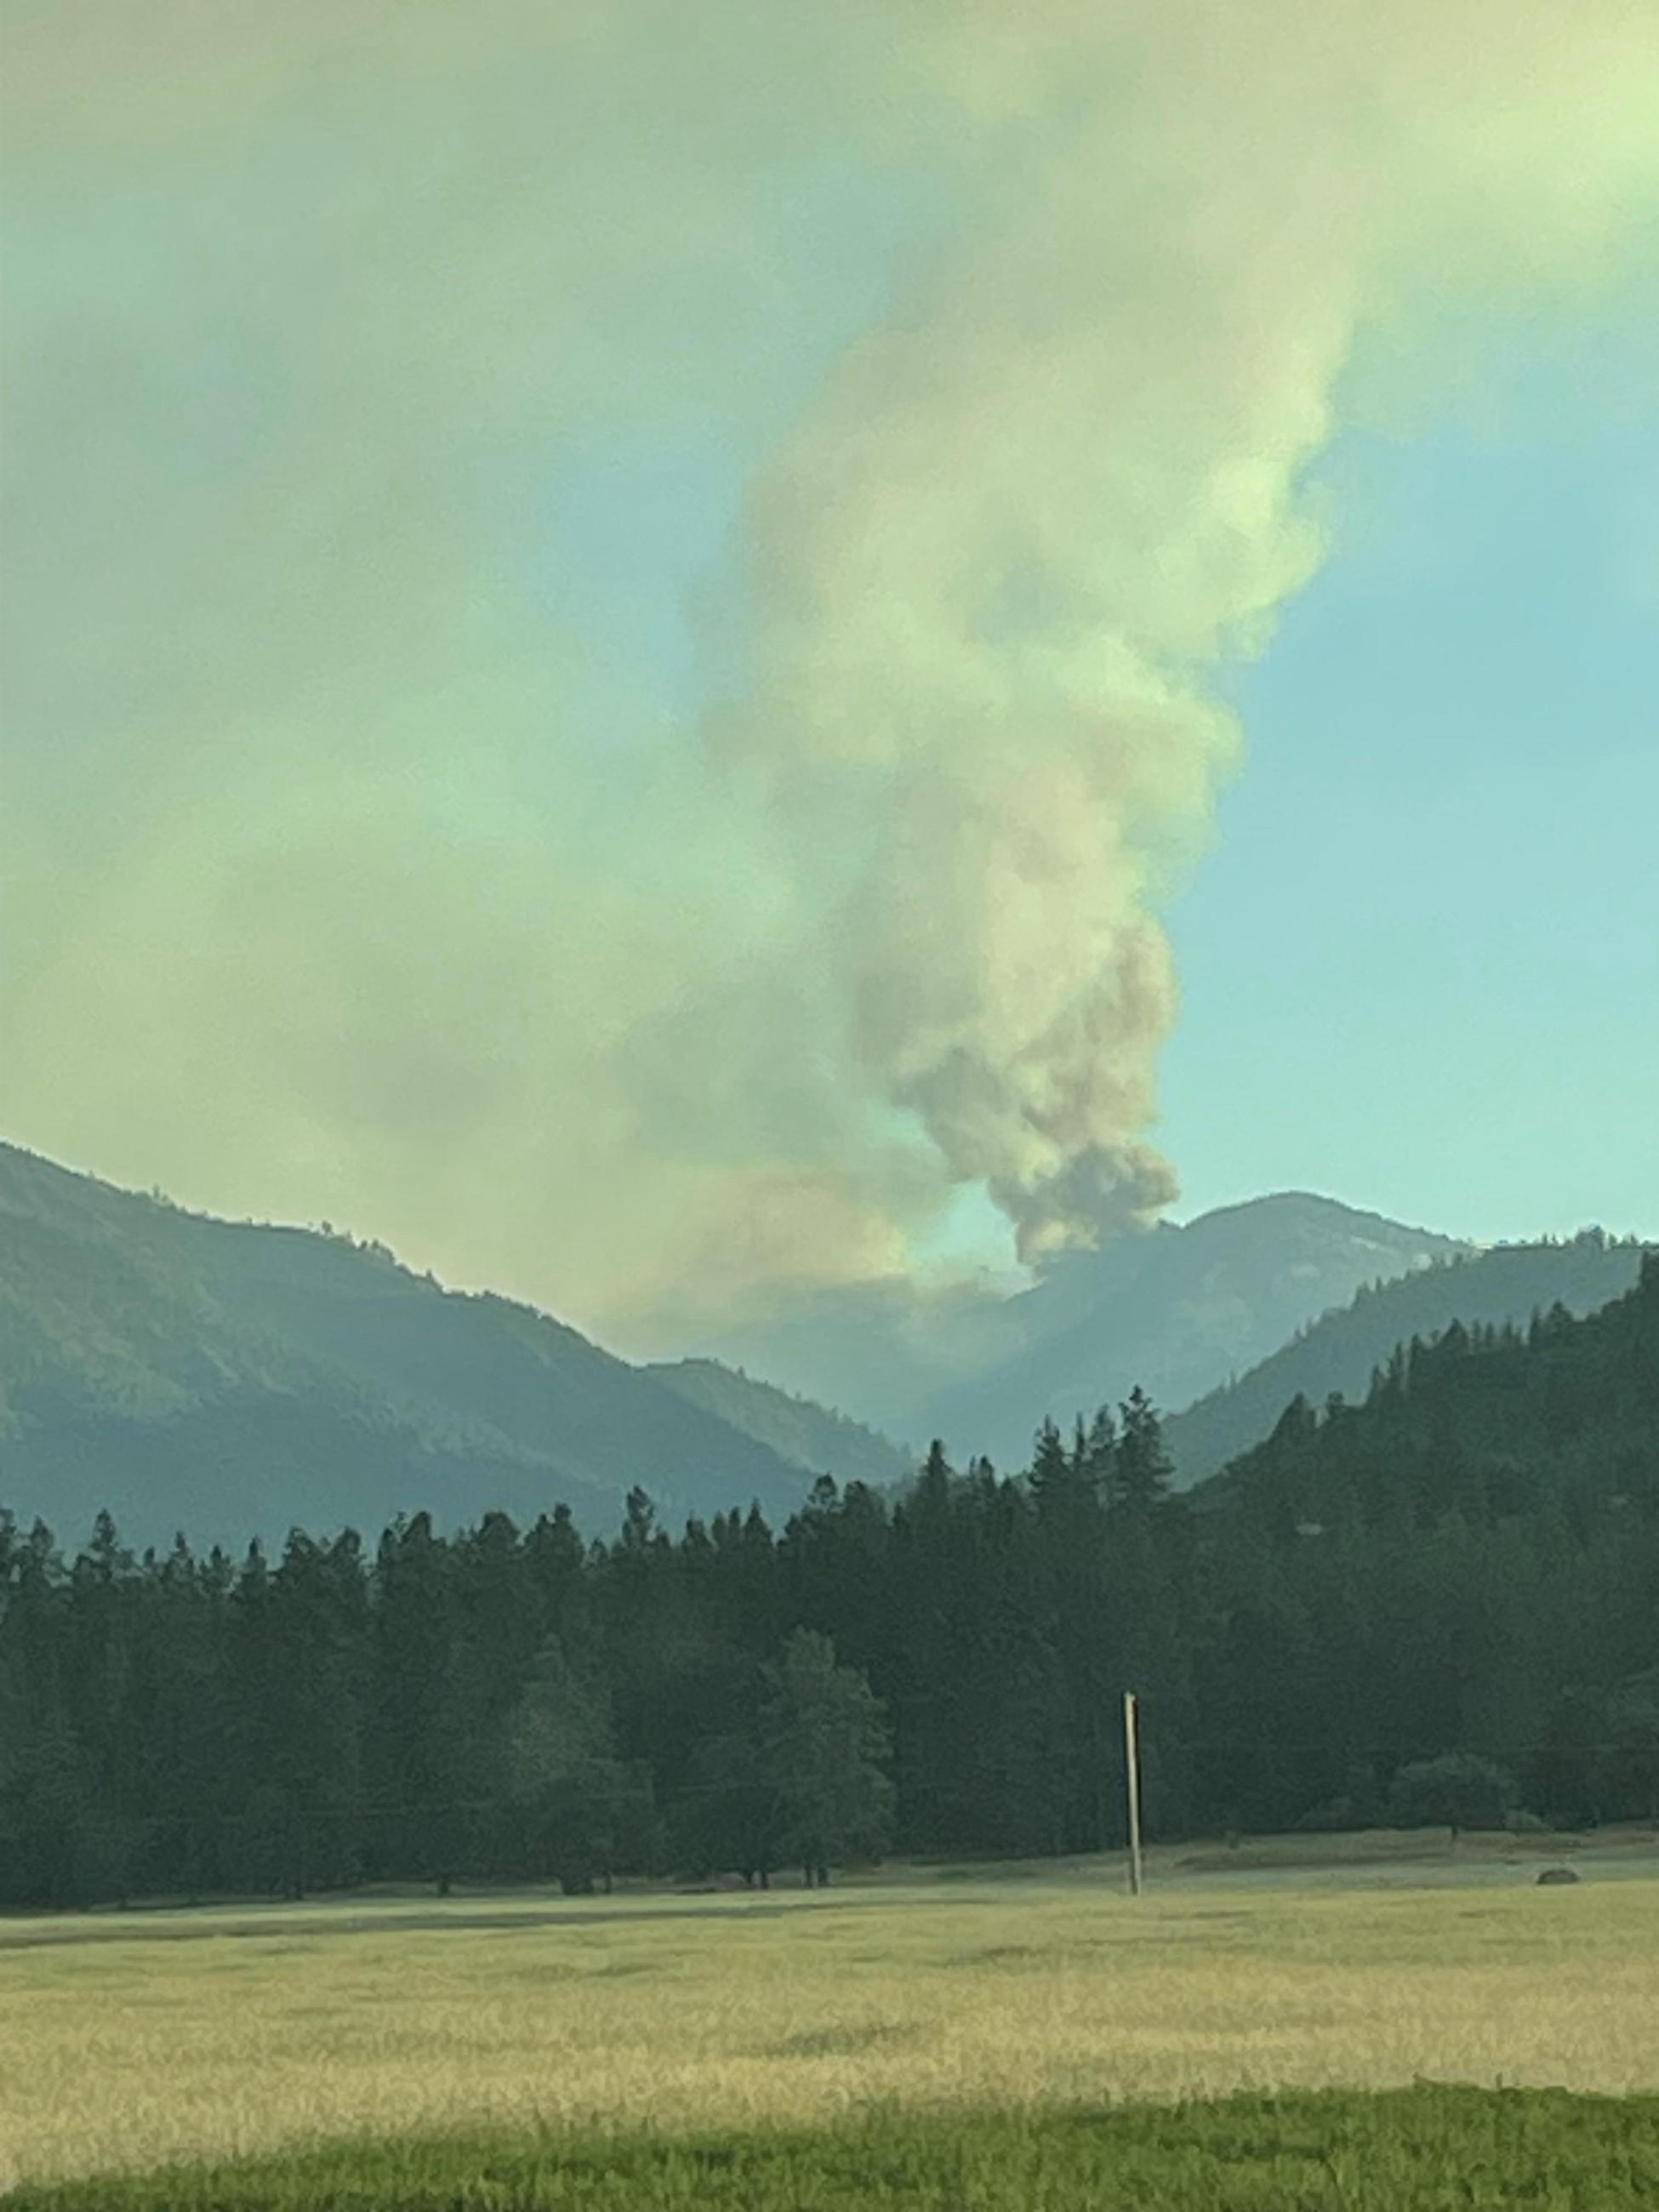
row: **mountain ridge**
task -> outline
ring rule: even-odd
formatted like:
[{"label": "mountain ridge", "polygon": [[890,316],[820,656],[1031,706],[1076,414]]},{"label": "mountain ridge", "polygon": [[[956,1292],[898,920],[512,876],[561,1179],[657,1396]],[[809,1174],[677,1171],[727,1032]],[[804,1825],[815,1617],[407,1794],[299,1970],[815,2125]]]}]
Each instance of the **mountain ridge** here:
[{"label": "mountain ridge", "polygon": [[876,1488],[904,1481],[915,1468],[913,1455],[876,1431],[841,1413],[711,1359],[689,1357],[681,1360],[651,1362],[641,1371],[775,1449],[796,1464],[825,1473],[832,1469],[842,1481],[859,1480]]},{"label": "mountain ridge", "polygon": [[424,1506],[448,1520],[495,1506],[525,1516],[562,1501],[593,1522],[618,1518],[628,1489],[641,1482],[669,1512],[705,1512],[761,1504],[782,1515],[806,1492],[811,1472],[538,1310],[487,1293],[449,1291],[403,1267],[384,1246],[288,1225],[230,1222],[127,1190],[0,1144],[0,1498],[14,1507],[76,1526],[105,1504],[121,1507],[136,1539],[166,1541],[180,1524],[204,1540],[276,1534],[292,1521],[365,1522]]},{"label": "mountain ridge", "polygon": [[[206,1541],[279,1534],[290,1522],[366,1524],[422,1508],[456,1523],[493,1506],[524,1519],[563,1502],[591,1531],[614,1524],[636,1485],[669,1516],[761,1507],[787,1516],[821,1473],[885,1488],[904,1480],[913,1463],[905,1445],[803,1393],[703,1356],[632,1364],[543,1310],[493,1292],[453,1291],[403,1265],[386,1246],[321,1227],[228,1220],[113,1185],[0,1142],[0,1502],[76,1528],[109,1504],[137,1540],[166,1541],[179,1526]],[[1269,1433],[1287,1402],[1361,1390],[1397,1343],[1448,1326],[1522,1322],[1539,1306],[1589,1311],[1633,1281],[1640,1248],[1589,1232],[1567,1243],[1480,1248],[1313,1193],[1289,1191],[1239,1202],[1058,1262],[1013,1298],[961,1292],[948,1313],[963,1372],[921,1402],[908,1437],[1018,1468],[1046,1415],[1065,1424],[1140,1384],[1163,1408],[1181,1483],[1196,1483]],[[893,1285],[877,1285],[860,1326],[892,1316]]]},{"label": "mountain ridge", "polygon": [[1016,1348],[987,1371],[937,1394],[925,1407],[928,1426],[967,1448],[988,1449],[1000,1463],[1017,1464],[1036,1425],[1046,1416],[1064,1423],[1139,1383],[1161,1407],[1176,1410],[1268,1356],[1317,1315],[1345,1303],[1368,1281],[1407,1276],[1439,1258],[1472,1250],[1467,1241],[1401,1224],[1316,1193],[1281,1192],[1218,1208],[1182,1224],[1166,1224],[1095,1253],[1068,1255],[1009,1304]]},{"label": "mountain ridge", "polygon": [[1360,1288],[1350,1303],[1318,1316],[1266,1359],[1167,1419],[1164,1432],[1182,1488],[1202,1481],[1267,1437],[1288,1405],[1299,1397],[1318,1407],[1332,1396],[1360,1397],[1399,1346],[1435,1338],[1455,1325],[1474,1328],[1518,1327],[1558,1306],[1578,1319],[1600,1310],[1634,1287],[1640,1271],[1644,1243],[1589,1228],[1571,1239],[1496,1245],[1431,1263],[1405,1277]]},{"label": "mountain ridge", "polygon": [[1285,1402],[1269,1430],[1196,1486],[1197,1501],[1211,1511],[1249,1507],[1285,1531],[1323,1534],[1334,1521],[1390,1514],[1498,1516],[1534,1509],[1547,1495],[1561,1508],[1582,1500],[1587,1486],[1615,1507],[1659,1498],[1659,1246],[1605,1238],[1592,1231],[1565,1247],[1503,1248],[1527,1259],[1568,1248],[1620,1266],[1627,1280],[1610,1296],[1576,1313],[1564,1301],[1534,1308],[1525,1322],[1452,1319],[1437,1333],[1399,1340],[1354,1402],[1335,1394],[1321,1407],[1301,1391]]}]

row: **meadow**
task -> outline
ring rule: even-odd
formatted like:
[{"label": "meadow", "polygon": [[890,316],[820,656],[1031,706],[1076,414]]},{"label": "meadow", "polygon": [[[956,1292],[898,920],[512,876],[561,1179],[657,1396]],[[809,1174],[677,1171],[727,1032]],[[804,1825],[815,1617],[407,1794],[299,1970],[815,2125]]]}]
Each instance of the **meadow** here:
[{"label": "meadow", "polygon": [[[1478,1854],[1432,1865],[1314,1869],[1192,1854],[1154,1865],[1148,1894],[1134,1901],[1097,1865],[1007,1877],[878,1881],[816,1893],[413,1899],[23,1920],[0,1924],[0,2184],[30,2203],[847,2203],[888,2200],[836,2194],[835,2173],[770,2185],[744,2160],[865,2160],[939,2179],[972,2142],[984,2185],[906,2203],[1081,2204],[1062,2172],[1111,2148],[1147,2155],[1162,2121],[1116,2108],[1298,2090],[1407,2089],[1426,2082],[1603,2093],[1659,2093],[1659,1868],[1650,1856],[1600,1858],[1577,1887],[1536,1888],[1534,1862]],[[1370,2203],[1332,2191],[1331,2144],[1364,2142],[1387,2099],[1218,2107],[1194,2123],[1279,2148],[1326,2114],[1322,2197],[1280,2177],[1239,2203]],[[314,2195],[193,2197],[177,2178],[161,2193],[40,2192],[30,2185],[274,2153],[320,2156]],[[1606,2134],[1659,2148],[1659,2104],[1555,2101],[1565,2144]],[[1528,2101],[1437,2103],[1434,2130],[1470,2130],[1474,2172]],[[549,2136],[581,2144],[588,2192],[544,2197],[510,2180],[515,2159],[545,2175]],[[1605,2145],[1596,2187],[1566,2181],[1542,2203],[1615,2203]],[[452,2187],[457,2156],[501,2176],[495,2193]],[[720,2131],[714,2182],[678,2137]],[[437,2195],[421,2195],[410,2157],[450,2160]],[[378,2195],[361,2160],[392,2158],[401,2191]],[[1244,2188],[1249,2161],[1235,2144],[1227,2171]],[[629,2160],[659,2165],[647,2193]],[[1356,2172],[1386,2169],[1356,2148]],[[1419,2118],[1399,2141],[1428,2140]]]}]

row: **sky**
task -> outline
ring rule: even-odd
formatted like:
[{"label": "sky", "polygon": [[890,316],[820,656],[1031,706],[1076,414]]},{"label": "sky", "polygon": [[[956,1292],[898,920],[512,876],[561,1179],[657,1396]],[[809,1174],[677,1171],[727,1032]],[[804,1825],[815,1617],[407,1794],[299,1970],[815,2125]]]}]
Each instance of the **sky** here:
[{"label": "sky", "polygon": [[454,1279],[531,1297],[626,1347],[659,1348],[825,1286],[995,1269],[1268,1189],[1300,1187],[1477,1237],[1659,1226],[1659,757],[1652,673],[1659,603],[1659,19],[1634,0],[1340,0],[875,6],[616,5],[156,9],[144,26],[110,1],[15,19],[6,85],[4,654],[0,731],[0,1135],[230,1216],[334,1220]]},{"label": "sky", "polygon": [[1407,428],[1346,434],[1328,463],[1340,515],[1328,564],[1286,611],[1269,653],[1235,676],[1250,756],[1220,804],[1216,843],[1170,915],[1184,1005],[1164,1060],[1162,1140],[1182,1165],[1184,1212],[1279,1188],[1310,1186],[1403,1219],[1487,1240],[1601,1225],[1651,1235],[1659,1216],[1659,343],[1646,301],[1577,334],[1522,325],[1493,339],[1463,386]]}]

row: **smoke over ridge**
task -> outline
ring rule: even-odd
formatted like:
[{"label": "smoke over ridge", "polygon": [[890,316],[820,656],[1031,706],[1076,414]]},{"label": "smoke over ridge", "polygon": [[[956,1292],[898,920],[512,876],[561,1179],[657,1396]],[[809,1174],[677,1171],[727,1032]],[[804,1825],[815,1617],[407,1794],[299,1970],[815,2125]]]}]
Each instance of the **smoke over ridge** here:
[{"label": "smoke over ridge", "polygon": [[[0,1127],[45,1149],[229,1210],[345,1218],[468,1279],[496,1279],[601,1326],[902,1272],[956,1193],[982,1186],[1031,1258],[1152,1218],[1176,1188],[1149,1138],[1176,992],[1159,906],[1200,850],[1240,734],[1211,686],[1218,663],[1257,648],[1323,550],[1307,477],[1367,366],[1398,371],[1443,306],[1490,315],[1586,296],[1617,275],[1659,201],[1659,18],[1644,0],[1273,0],[823,7],[483,4],[124,9],[106,1],[18,27],[11,47],[8,594]],[[617,562],[559,546],[584,482],[622,518]],[[678,568],[653,538],[706,536]]]}]

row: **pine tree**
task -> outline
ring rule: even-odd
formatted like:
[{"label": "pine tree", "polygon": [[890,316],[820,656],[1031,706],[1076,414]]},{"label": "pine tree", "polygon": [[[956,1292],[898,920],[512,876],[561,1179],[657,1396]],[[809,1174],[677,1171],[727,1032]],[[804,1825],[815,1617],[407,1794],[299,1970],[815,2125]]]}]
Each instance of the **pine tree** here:
[{"label": "pine tree", "polygon": [[638,1863],[647,1853],[651,1796],[642,1776],[618,1759],[602,1690],[577,1675],[557,1643],[550,1643],[538,1656],[504,1722],[501,1749],[506,1791],[521,1822],[520,1867],[527,1853],[535,1872],[552,1873],[568,1894],[588,1893],[600,1879],[607,1889],[620,1862]]},{"label": "pine tree", "polygon": [[1109,1495],[1112,1504],[1120,1510],[1145,1515],[1169,1496],[1173,1467],[1164,1444],[1159,1415],[1145,1393],[1138,1384],[1120,1407],[1121,1429],[1112,1463]]},{"label": "pine tree", "polygon": [[830,1864],[851,1856],[874,1856],[887,1844],[893,1810],[893,1787],[887,1772],[891,1741],[884,1710],[862,1674],[838,1665],[829,1638],[799,1628],[789,1638],[778,1662],[767,1669],[768,1700],[761,1717],[762,1771],[775,1801],[778,1850],[802,1864],[808,1885],[826,1883]]},{"label": "pine tree", "polygon": [[1041,1504],[1044,1499],[1065,1493],[1070,1485],[1073,1469],[1061,1433],[1052,1418],[1045,1418],[1035,1436],[1029,1480],[1032,1493]]}]

